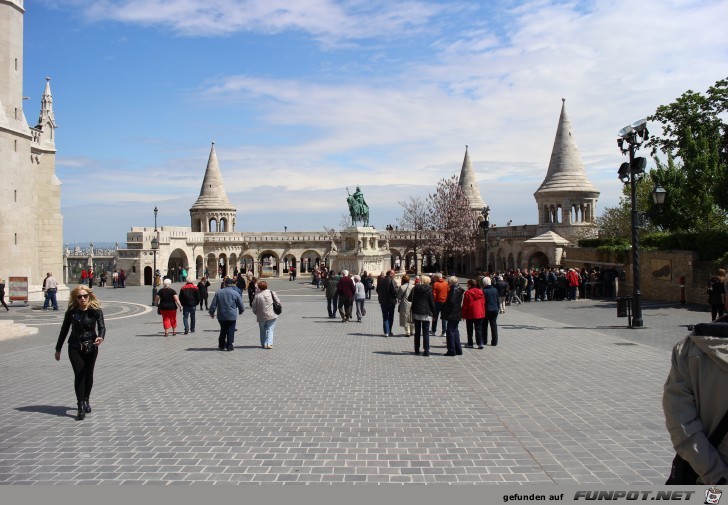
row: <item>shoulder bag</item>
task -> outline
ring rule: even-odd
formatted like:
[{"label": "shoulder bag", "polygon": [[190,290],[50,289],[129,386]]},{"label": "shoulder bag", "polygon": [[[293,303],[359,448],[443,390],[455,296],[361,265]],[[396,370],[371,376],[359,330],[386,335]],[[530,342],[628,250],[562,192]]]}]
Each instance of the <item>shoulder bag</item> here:
[{"label": "shoulder bag", "polygon": [[274,292],[271,291],[272,298],[273,302],[273,310],[276,315],[280,315],[282,312],[282,306]]}]

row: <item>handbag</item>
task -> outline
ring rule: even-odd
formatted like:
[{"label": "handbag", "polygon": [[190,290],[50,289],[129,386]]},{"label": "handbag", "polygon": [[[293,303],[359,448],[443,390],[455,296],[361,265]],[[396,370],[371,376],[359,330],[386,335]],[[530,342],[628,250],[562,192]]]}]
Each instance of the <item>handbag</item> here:
[{"label": "handbag", "polygon": [[96,349],[95,341],[96,337],[92,332],[87,332],[85,330],[79,339],[80,341],[80,346],[81,352],[86,353],[84,354],[89,354],[93,353]]},{"label": "handbag", "polygon": [[273,310],[276,315],[280,315],[282,312],[282,306],[280,302],[278,300],[276,296],[273,292],[271,292],[272,296],[273,304]]}]

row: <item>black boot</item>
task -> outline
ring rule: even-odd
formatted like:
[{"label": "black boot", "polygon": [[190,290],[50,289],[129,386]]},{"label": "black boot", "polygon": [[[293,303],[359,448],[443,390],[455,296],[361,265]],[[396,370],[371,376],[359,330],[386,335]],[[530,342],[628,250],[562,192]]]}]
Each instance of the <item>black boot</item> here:
[{"label": "black boot", "polygon": [[91,413],[92,410],[88,399],[83,401],[83,408],[85,413]]},{"label": "black boot", "polygon": [[83,420],[85,417],[84,406],[84,402],[78,402],[78,410],[76,418],[76,420]]}]

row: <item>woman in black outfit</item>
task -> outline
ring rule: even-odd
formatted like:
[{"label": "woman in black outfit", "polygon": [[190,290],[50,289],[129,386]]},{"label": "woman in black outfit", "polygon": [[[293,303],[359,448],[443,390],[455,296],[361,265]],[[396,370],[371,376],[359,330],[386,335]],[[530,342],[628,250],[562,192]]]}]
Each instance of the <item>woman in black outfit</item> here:
[{"label": "woman in black outfit", "polygon": [[412,303],[411,310],[414,323],[414,342],[415,354],[419,356],[420,337],[422,337],[423,345],[423,356],[429,356],[430,342],[429,344],[430,328],[430,322],[435,312],[434,296],[430,284],[431,280],[429,276],[422,276],[420,284],[416,284],[412,293]]},{"label": "woman in black outfit", "polygon": [[98,346],[104,341],[106,329],[100,303],[91,289],[81,285],[72,290],[69,299],[68,306],[56,346],[55,360],[59,362],[61,350],[70,328],[71,332],[68,341],[68,353],[73,369],[75,378],[74,383],[78,407],[77,420],[84,420],[85,414],[91,412],[89,401],[91,391],[93,384],[93,372],[98,353]]}]

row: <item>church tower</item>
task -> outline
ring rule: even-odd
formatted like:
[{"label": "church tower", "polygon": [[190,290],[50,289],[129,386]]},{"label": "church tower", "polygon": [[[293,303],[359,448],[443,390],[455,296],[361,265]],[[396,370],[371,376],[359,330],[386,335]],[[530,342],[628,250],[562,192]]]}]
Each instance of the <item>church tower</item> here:
[{"label": "church tower", "polygon": [[599,193],[586,176],[569,117],[565,108],[565,99],[562,99],[562,107],[547,174],[539,189],[534,194],[539,212],[539,230],[544,232],[550,230],[572,242],[581,237],[579,231],[594,229],[596,205]]},{"label": "church tower", "polygon": [[36,126],[29,128],[23,108],[23,29],[25,9],[23,0],[0,0],[0,182],[0,278],[27,277],[30,300],[42,299],[41,287],[46,272],[51,272],[59,281],[63,279],[63,221],[60,209],[61,184],[55,173],[55,122],[50,84],[48,78],[41,100],[40,120]]},{"label": "church tower", "polygon": [[215,149],[213,141],[199,197],[190,210],[191,220],[191,227],[193,232],[233,232],[235,228],[236,210],[232,205],[227,197]]},{"label": "church tower", "polygon": [[474,170],[473,169],[468,150],[468,146],[466,144],[466,149],[459,179],[459,184],[468,199],[472,211],[480,213],[485,206],[485,204],[481,196]]}]

